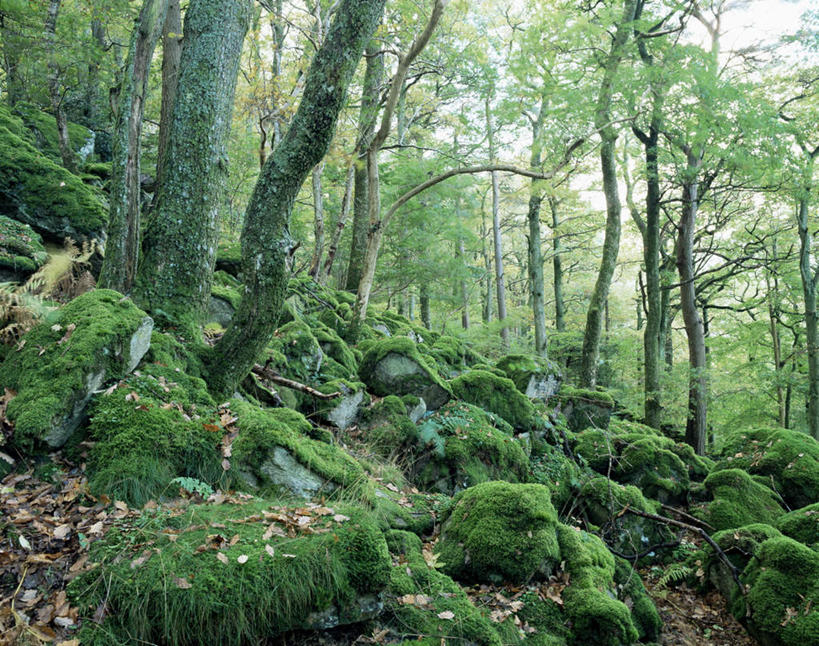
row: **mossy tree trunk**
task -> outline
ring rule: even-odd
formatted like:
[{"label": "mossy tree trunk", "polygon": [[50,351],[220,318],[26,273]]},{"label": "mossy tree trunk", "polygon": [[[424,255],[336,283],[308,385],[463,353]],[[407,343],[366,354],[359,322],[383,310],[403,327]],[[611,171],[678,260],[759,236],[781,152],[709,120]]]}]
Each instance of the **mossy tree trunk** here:
[{"label": "mossy tree trunk", "polygon": [[271,338],[280,314],[287,285],[287,260],[292,245],[289,229],[290,216],[297,194],[310,171],[325,155],[333,136],[338,116],[344,104],[347,89],[363,50],[375,30],[383,11],[385,0],[342,0],[326,38],[316,54],[307,74],[301,102],[284,137],[266,162],[248,205],[242,236],[242,272],[245,284],[243,296],[232,323],[216,346],[210,360],[209,383],[215,392],[230,394],[249,371]]},{"label": "mossy tree trunk", "polygon": [[154,213],[147,227],[143,249],[144,255],[133,291],[135,300],[147,309],[173,323],[187,328],[199,323],[207,310],[219,231],[219,217],[227,171],[227,144],[242,45],[251,18],[252,4],[251,0],[192,0],[186,13],[178,82],[170,134]]},{"label": "mossy tree trunk", "polygon": [[[459,289],[462,311],[462,325],[463,329],[470,329],[469,294],[469,287],[466,280],[462,278],[459,282]],[[467,266],[467,262],[465,246],[463,238],[459,236],[458,241],[458,256],[465,269]]]},{"label": "mossy tree trunk", "polygon": [[601,137],[600,159],[607,216],[600,268],[588,308],[581,356],[580,383],[583,388],[592,388],[596,385],[600,347],[605,307],[618,254],[621,229],[621,207],[617,182],[615,158],[615,144],[618,134],[611,124],[611,107],[615,78],[625,51],[625,47],[632,29],[637,0],[625,0],[622,15],[617,27],[609,52],[605,60],[603,77],[598,95],[595,111],[595,126]]},{"label": "mossy tree trunk", "polygon": [[355,166],[353,162],[348,168],[345,182],[345,186],[340,213],[333,229],[333,234],[328,249],[326,262],[320,267],[316,280],[323,285],[332,271],[338,248],[343,232],[350,215],[355,174]]},{"label": "mossy tree trunk", "polygon": [[431,323],[430,300],[428,285],[424,283],[421,284],[419,289],[420,293],[420,299],[421,319],[423,324],[427,329],[431,329]]},{"label": "mossy tree trunk", "polygon": [[560,223],[558,209],[558,202],[556,198],[550,197],[549,204],[552,217],[553,276],[553,287],[555,303],[555,326],[557,331],[561,332],[565,331],[565,308],[563,292],[562,244],[559,229]]},{"label": "mossy tree trunk", "polygon": [[324,208],[322,180],[324,165],[325,163],[321,162],[314,167],[312,174],[312,187],[314,214],[314,249],[308,273],[311,277],[316,278],[318,274],[324,252],[325,238]]},{"label": "mossy tree trunk", "polygon": [[101,287],[128,293],[133,285],[139,260],[141,196],[140,179],[140,144],[145,103],[147,97],[150,66],[156,44],[163,28],[168,7],[168,0],[145,0],[132,35],[127,58],[118,90],[118,99],[112,141],[112,169],[109,194],[109,218],[105,256],[99,281]]},{"label": "mossy tree trunk", "polygon": [[[492,223],[495,281],[498,320],[501,324],[500,332],[503,350],[508,351],[510,344],[510,331],[505,323],[507,316],[506,289],[504,271],[502,237],[500,218],[500,199],[499,176],[494,170],[491,174],[492,198]],[[485,102],[485,111],[490,164],[495,161],[494,133],[491,115],[490,97],[487,95]]]},{"label": "mossy tree trunk", "polygon": [[361,97],[356,148],[356,158],[354,174],[354,190],[351,246],[346,277],[346,291],[356,292],[362,277],[366,250],[369,219],[368,175],[366,163],[366,153],[374,136],[379,108],[380,88],[385,69],[384,57],[379,43],[374,41],[369,43],[366,49],[366,65]]},{"label": "mossy tree trunk", "polygon": [[[538,180],[532,179],[527,217],[529,226],[528,249],[528,255],[529,275],[532,303],[535,338],[535,353],[540,356],[546,357],[548,353],[548,345],[545,314],[543,258],[541,246],[540,215],[543,197]],[[542,147],[541,136],[547,104],[547,98],[542,96],[537,116],[532,121],[533,140],[530,163],[532,170],[537,171],[541,165]]]},{"label": "mossy tree trunk", "polygon": [[[163,174],[167,152],[177,88],[182,46],[182,26],[180,0],[169,0],[163,29],[162,46],[162,84],[161,107],[157,155],[156,178],[160,178]],[[155,191],[154,198],[158,195]]]},{"label": "mossy tree trunk", "polygon": [[48,76],[47,83],[51,107],[55,117],[58,137],[58,146],[63,166],[71,172],[76,172],[76,162],[70,142],[67,119],[63,105],[64,93],[61,84],[61,69],[57,59],[57,51],[56,34],[58,17],[61,4],[61,0],[49,0],[48,8],[44,28],[44,36],[45,46],[48,53]]}]

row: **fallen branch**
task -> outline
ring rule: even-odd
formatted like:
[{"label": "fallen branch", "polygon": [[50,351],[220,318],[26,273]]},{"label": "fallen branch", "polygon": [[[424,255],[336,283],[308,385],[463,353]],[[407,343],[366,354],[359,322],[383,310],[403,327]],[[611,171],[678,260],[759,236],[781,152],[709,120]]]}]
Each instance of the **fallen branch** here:
[{"label": "fallen branch", "polygon": [[666,504],[661,503],[661,507],[665,510],[669,511],[678,515],[688,520],[693,524],[702,526],[711,530],[715,530],[715,528],[706,522],[695,517],[681,510]]},{"label": "fallen branch", "polygon": [[344,394],[339,391],[331,393],[322,393],[311,387],[301,383],[281,376],[275,373],[269,368],[256,363],[252,369],[252,373],[269,381],[307,394],[317,399],[328,400],[335,398]]}]

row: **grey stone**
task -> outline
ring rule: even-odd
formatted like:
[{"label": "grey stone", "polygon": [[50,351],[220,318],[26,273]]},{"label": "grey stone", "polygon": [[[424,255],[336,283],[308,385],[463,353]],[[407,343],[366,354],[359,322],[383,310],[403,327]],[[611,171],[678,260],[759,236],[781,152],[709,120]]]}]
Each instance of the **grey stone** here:
[{"label": "grey stone", "polygon": [[357,623],[375,618],[384,610],[384,604],[380,595],[361,595],[350,604],[341,608],[333,605],[322,611],[311,613],[305,621],[304,628],[315,630],[326,630],[342,625]]},{"label": "grey stone", "polygon": [[382,323],[378,323],[374,325],[373,324],[372,329],[379,332],[383,334],[387,337],[391,337],[392,335],[388,327]]},{"label": "grey stone", "polygon": [[341,396],[338,403],[327,415],[327,420],[341,430],[344,430],[353,424],[358,417],[366,394],[363,390],[358,390]]},{"label": "grey stone", "polygon": [[411,358],[402,354],[391,352],[382,358],[375,367],[374,374],[375,379],[398,395],[412,394],[424,399],[427,409],[434,410],[440,407],[450,399],[450,393],[436,383],[424,368]]},{"label": "grey stone", "polygon": [[427,411],[426,401],[421,397],[419,397],[419,402],[413,409],[408,412],[408,415],[412,422],[417,424]]},{"label": "grey stone", "polygon": [[557,374],[533,374],[530,379],[525,392],[526,396],[534,400],[548,401],[553,396],[557,393],[561,382]]},{"label": "grey stone", "polygon": [[276,447],[268,458],[261,465],[259,469],[260,474],[270,483],[287,489],[295,495],[306,498],[311,497],[321,491],[328,492],[332,491],[336,488],[335,484],[326,480],[301,464],[285,449],[281,447]]},{"label": "grey stone", "polygon": [[235,312],[233,306],[226,300],[212,295],[210,298],[208,312],[208,322],[214,322],[226,328],[231,322]]}]

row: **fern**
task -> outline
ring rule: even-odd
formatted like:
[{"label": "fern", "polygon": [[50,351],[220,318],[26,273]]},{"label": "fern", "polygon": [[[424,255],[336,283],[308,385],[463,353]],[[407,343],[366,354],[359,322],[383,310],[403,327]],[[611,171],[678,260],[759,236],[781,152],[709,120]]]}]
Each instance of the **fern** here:
[{"label": "fern", "polygon": [[658,587],[664,587],[669,583],[676,583],[683,580],[694,573],[694,569],[690,566],[684,563],[673,563],[668,566],[662,576],[658,580]]},{"label": "fern", "polygon": [[206,499],[214,493],[213,488],[208,484],[195,478],[187,477],[177,477],[170,481],[172,484],[176,484],[183,490],[189,494],[197,494]]}]

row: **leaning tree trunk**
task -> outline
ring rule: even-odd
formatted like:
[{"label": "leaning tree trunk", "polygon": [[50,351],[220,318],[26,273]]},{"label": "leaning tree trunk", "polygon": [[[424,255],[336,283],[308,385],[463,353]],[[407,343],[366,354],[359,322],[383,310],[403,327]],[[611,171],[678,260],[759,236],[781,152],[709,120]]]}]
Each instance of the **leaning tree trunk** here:
[{"label": "leaning tree trunk", "polygon": [[621,207],[616,177],[615,148],[617,133],[611,124],[611,107],[615,78],[625,51],[625,45],[633,28],[632,24],[638,0],[624,0],[623,14],[617,27],[605,65],[595,110],[595,126],[601,137],[600,157],[607,216],[601,263],[594,289],[588,308],[581,358],[580,379],[581,387],[592,388],[596,385],[599,356],[605,307],[618,254],[621,229],[620,216]]},{"label": "leaning tree trunk", "polygon": [[[528,253],[529,273],[535,336],[535,353],[543,357],[547,357],[548,347],[545,312],[543,258],[541,246],[540,215],[543,197],[538,180],[533,179],[531,184],[529,204],[527,217],[529,226]],[[533,170],[537,171],[541,164],[542,144],[540,140],[543,123],[545,119],[546,103],[546,98],[542,97],[537,117],[532,121],[533,139],[530,164]]]},{"label": "leaning tree trunk", "polygon": [[143,259],[134,288],[135,301],[174,324],[190,330],[201,322],[207,310],[219,232],[219,216],[227,174],[227,147],[235,89],[243,41],[251,18],[252,4],[251,0],[192,0],[186,13],[179,76],[170,135],[162,176],[158,180],[158,195],[155,212],[146,230]]},{"label": "leaning tree trunk", "polygon": [[701,162],[701,158],[690,152],[687,153],[689,178],[684,185],[683,208],[676,245],[676,259],[680,282],[681,306],[689,348],[689,401],[685,440],[699,456],[705,453],[707,426],[707,364],[705,336],[703,321],[697,308],[693,256],[693,246],[699,198],[698,191],[698,172]]},{"label": "leaning tree trunk", "polygon": [[323,198],[322,177],[325,163],[321,162],[314,167],[312,174],[312,185],[314,213],[314,249],[308,274],[312,277],[317,278],[324,251],[325,237],[324,206]]},{"label": "leaning tree trunk", "polygon": [[805,308],[805,326],[807,349],[808,377],[807,415],[809,431],[813,437],[819,440],[819,335],[817,329],[816,275],[812,266],[812,238],[808,226],[808,198],[806,194],[800,199],[797,214],[797,219],[800,241],[800,249],[799,262],[803,291]]},{"label": "leaning tree trunk", "polygon": [[270,340],[280,315],[287,285],[287,261],[292,243],[289,232],[289,221],[295,199],[308,173],[325,156],[333,136],[338,116],[344,104],[346,91],[365,46],[375,30],[383,11],[385,0],[342,0],[326,39],[317,52],[307,74],[301,102],[281,142],[265,163],[247,209],[242,237],[242,269],[245,286],[244,294],[231,324],[216,347],[210,360],[209,383],[215,392],[230,393],[247,374]]},{"label": "leaning tree trunk", "polygon": [[131,290],[139,261],[141,196],[140,179],[140,144],[145,103],[147,97],[150,66],[153,53],[163,27],[168,7],[168,0],[145,0],[132,36],[126,63],[118,91],[118,101],[112,140],[112,171],[109,186],[109,218],[105,256],[99,280],[99,286],[126,293]]}]

